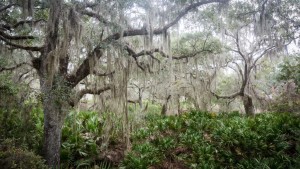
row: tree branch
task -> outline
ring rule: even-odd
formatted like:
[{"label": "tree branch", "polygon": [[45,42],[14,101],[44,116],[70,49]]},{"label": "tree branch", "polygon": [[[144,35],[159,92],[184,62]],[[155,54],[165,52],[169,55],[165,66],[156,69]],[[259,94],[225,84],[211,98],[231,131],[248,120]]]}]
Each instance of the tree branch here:
[{"label": "tree branch", "polygon": [[250,70],[256,65],[257,61],[263,57],[266,53],[276,47],[274,46],[272,46],[268,48],[261,53],[254,61],[250,68]]},{"label": "tree branch", "polygon": [[0,11],[0,13],[10,8],[15,5],[17,4],[14,3],[12,4],[10,4],[1,8]]},{"label": "tree branch", "polygon": [[[192,10],[197,8],[198,7],[206,4],[215,3],[224,3],[229,1],[227,0],[205,0],[191,4],[182,10],[174,20],[164,26],[165,27],[154,29],[153,31],[153,35],[157,35],[162,34],[168,30],[171,27],[178,23],[179,20]],[[117,40],[122,37],[132,36],[143,35],[147,35],[151,32],[146,32],[148,31],[144,28],[142,28],[140,29],[127,30],[122,33],[124,34],[119,33],[109,36],[104,40],[106,41]]]},{"label": "tree branch", "polygon": [[82,13],[80,14],[86,15],[90,17],[92,17],[105,24],[109,25],[113,25],[120,26],[115,23],[113,23],[107,20],[101,15],[93,11],[87,10],[86,9],[79,12]]},{"label": "tree branch", "polygon": [[241,68],[238,63],[234,62],[231,62],[235,64],[238,69],[238,71],[240,74],[242,78],[242,81],[244,81],[244,76]]},{"label": "tree branch", "polygon": [[211,94],[217,98],[218,99],[234,99],[236,97],[241,95],[242,93],[241,92],[237,92],[231,95],[225,96],[220,96],[215,93],[211,91]]},{"label": "tree branch", "polygon": [[[228,0],[202,0],[204,1],[194,3],[188,6],[181,11],[175,19],[163,27],[162,28],[154,29],[152,34],[156,35],[161,34],[168,30],[168,29],[174,25],[183,17],[189,12],[194,9],[200,6],[207,4],[219,2],[220,3],[228,2]],[[76,86],[79,82],[89,74],[89,70],[90,68],[89,61],[90,57],[88,57],[80,66],[74,75],[70,75],[67,79],[72,87]],[[117,40],[122,37],[133,36],[142,35],[146,35],[150,33],[144,28],[139,29],[127,30],[126,30],[121,33],[116,33],[107,37],[107,38],[102,41],[104,43],[109,43],[114,40]],[[135,56],[136,53],[132,50],[134,52],[129,51],[129,54]],[[144,69],[139,63],[138,66],[142,69]],[[102,53],[101,49],[99,49],[100,55],[102,55]],[[138,63],[137,58],[138,57],[134,57],[136,62]],[[93,13],[89,13],[90,15]]]},{"label": "tree branch", "polygon": [[66,81],[67,80],[70,86],[70,87],[74,87],[82,80],[91,73],[90,70],[91,69],[93,65],[90,65],[91,62],[89,61],[92,59],[96,59],[98,60],[103,54],[102,50],[100,46],[97,46],[93,51],[89,53],[87,57],[75,72],[75,73],[71,75],[67,75]]},{"label": "tree branch", "polygon": [[244,54],[242,53],[239,42],[239,34],[237,30],[236,36],[229,34],[225,29],[225,35],[226,35],[234,39],[237,49],[236,50],[234,49],[230,49],[230,50],[239,54],[244,60],[246,63],[246,58]]},{"label": "tree branch", "polygon": [[5,71],[11,71],[16,69],[24,65],[25,65],[29,64],[25,62],[18,64],[12,67],[7,68],[3,67],[0,67],[0,72]]},{"label": "tree branch", "polygon": [[30,39],[34,39],[37,37],[31,36],[12,36],[7,34],[2,31],[0,31],[0,36],[2,36],[4,38],[11,40],[23,40]]},{"label": "tree branch", "polygon": [[83,89],[78,92],[74,98],[74,99],[69,101],[69,103],[72,107],[76,105],[84,95],[89,94],[99,95],[100,94],[106,91],[111,89],[111,87],[109,86],[105,86],[105,87],[98,89]]},{"label": "tree branch", "polygon": [[0,36],[0,40],[4,41],[6,44],[15,48],[26,50],[33,51],[40,51],[44,48],[43,47],[29,46],[24,46],[17,44],[13,43],[9,41],[5,38],[2,36]]},{"label": "tree branch", "polygon": [[16,28],[27,23],[28,24],[32,24],[30,23],[37,24],[39,22],[46,22],[46,20],[44,19],[39,19],[34,21],[32,20],[26,20],[20,21],[13,25],[12,28]]},{"label": "tree branch", "polygon": [[103,76],[109,76],[114,74],[116,72],[114,71],[107,73],[99,73],[95,71],[93,73],[94,75],[102,77]]},{"label": "tree branch", "polygon": [[37,20],[23,20],[18,22],[13,25],[9,24],[0,24],[1,28],[4,28],[6,30],[10,30],[14,28],[16,28],[23,25],[27,23],[28,24],[36,24],[43,21],[44,22],[45,22],[47,21],[43,19],[39,19]]}]

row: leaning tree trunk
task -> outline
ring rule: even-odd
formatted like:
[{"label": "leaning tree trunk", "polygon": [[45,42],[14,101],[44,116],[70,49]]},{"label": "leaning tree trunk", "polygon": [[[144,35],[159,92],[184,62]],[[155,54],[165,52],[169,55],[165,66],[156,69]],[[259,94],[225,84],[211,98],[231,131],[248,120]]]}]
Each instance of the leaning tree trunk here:
[{"label": "leaning tree trunk", "polygon": [[247,95],[244,95],[243,98],[243,102],[246,115],[252,116],[253,114],[254,116],[254,108],[253,101],[251,97],[252,96]]}]

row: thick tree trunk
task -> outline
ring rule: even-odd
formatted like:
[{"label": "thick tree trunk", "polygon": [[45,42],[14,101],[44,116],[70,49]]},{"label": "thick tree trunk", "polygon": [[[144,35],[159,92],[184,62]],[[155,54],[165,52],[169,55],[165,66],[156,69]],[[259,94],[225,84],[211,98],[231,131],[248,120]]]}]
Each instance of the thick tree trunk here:
[{"label": "thick tree trunk", "polygon": [[62,114],[62,108],[53,94],[51,94],[51,90],[44,90],[46,89],[42,90],[42,91],[44,95],[45,96],[43,101],[44,119],[44,145],[43,150],[47,165],[51,168],[60,168],[60,157],[61,137],[62,123],[63,119]]},{"label": "thick tree trunk", "polygon": [[165,115],[163,116],[167,115],[168,103],[171,97],[171,95],[169,95],[166,100],[162,107],[161,115]]},{"label": "thick tree trunk", "polygon": [[52,168],[59,168],[60,166],[60,154],[61,136],[61,126],[56,118],[51,118],[52,114],[57,117],[57,112],[53,110],[51,110],[50,106],[45,106],[44,111],[45,111],[44,128],[44,149],[46,161],[48,166]]},{"label": "thick tree trunk", "polygon": [[50,7],[47,28],[47,33],[45,37],[45,45],[42,52],[40,57],[41,61],[38,72],[39,72],[40,80],[41,91],[43,95],[44,124],[44,143],[43,147],[44,153],[44,157],[46,160],[47,165],[51,168],[60,168],[60,158],[61,136],[61,130],[63,121],[62,112],[62,103],[58,95],[57,97],[58,92],[54,92],[54,87],[59,88],[59,84],[55,84],[54,80],[57,75],[58,71],[57,67],[60,66],[61,67],[65,65],[56,65],[59,64],[57,61],[61,56],[56,56],[55,51],[59,42],[59,26],[61,13],[62,9],[62,5],[63,1],[59,0],[49,0]]},{"label": "thick tree trunk", "polygon": [[251,97],[247,95],[243,96],[243,101],[245,112],[247,115],[251,116],[255,114],[254,109],[254,107],[253,102]]}]

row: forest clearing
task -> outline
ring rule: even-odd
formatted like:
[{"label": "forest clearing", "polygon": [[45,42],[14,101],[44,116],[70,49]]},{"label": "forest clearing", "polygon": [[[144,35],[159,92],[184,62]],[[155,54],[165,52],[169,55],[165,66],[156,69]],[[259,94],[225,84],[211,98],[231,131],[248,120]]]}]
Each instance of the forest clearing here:
[{"label": "forest clearing", "polygon": [[47,168],[78,169],[82,168],[101,169],[178,169],[251,168],[256,169],[283,168],[300,168],[300,0],[126,0],[1,0],[0,8],[0,168],[7,169]]}]

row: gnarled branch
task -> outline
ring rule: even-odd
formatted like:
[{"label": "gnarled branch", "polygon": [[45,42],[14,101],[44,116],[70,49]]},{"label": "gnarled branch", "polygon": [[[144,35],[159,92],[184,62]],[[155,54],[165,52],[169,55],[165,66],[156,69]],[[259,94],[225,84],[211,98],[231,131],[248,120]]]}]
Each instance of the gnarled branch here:
[{"label": "gnarled branch", "polygon": [[[153,31],[153,35],[157,35],[162,34],[168,30],[171,27],[178,23],[179,20],[192,10],[197,8],[198,7],[206,4],[215,3],[224,3],[229,1],[227,0],[205,0],[191,4],[182,10],[175,19],[164,26],[165,27],[154,29]],[[151,32],[146,32],[148,31],[144,28],[140,28],[142,29],[125,30],[121,35],[121,33],[117,33],[107,37],[105,40],[106,41],[117,40],[122,37],[132,36],[143,35],[147,35]]]},{"label": "gnarled branch", "polygon": [[33,36],[12,36],[7,34],[2,31],[0,31],[0,36],[2,36],[4,38],[11,40],[22,40],[31,39],[35,39],[35,37]]},{"label": "gnarled branch", "polygon": [[243,94],[241,92],[237,92],[233,94],[225,96],[221,96],[216,94],[217,93],[212,92],[210,93],[218,99],[233,99],[237,97],[237,96],[241,96]]},{"label": "gnarled branch", "polygon": [[91,73],[90,70],[92,67],[92,65],[90,65],[90,59],[99,59],[103,54],[102,50],[100,46],[97,46],[93,51],[89,53],[87,57],[75,72],[74,74],[68,75],[67,76],[67,80],[70,87],[74,87],[82,80]]},{"label": "gnarled branch", "polygon": [[11,71],[16,69],[24,65],[28,65],[28,63],[24,62],[22,63],[20,63],[12,67],[4,68],[6,67],[0,67],[0,72],[5,71]]},{"label": "gnarled branch", "polygon": [[109,86],[105,86],[105,87],[98,89],[83,89],[78,92],[74,98],[75,99],[70,100],[69,103],[72,107],[76,105],[84,95],[89,94],[99,95],[100,94],[111,89],[111,87]]},{"label": "gnarled branch", "polygon": [[3,7],[0,9],[0,13],[10,8],[15,5],[17,4],[13,3],[8,5],[7,5]]},{"label": "gnarled branch", "polygon": [[4,41],[6,44],[7,45],[11,46],[12,47],[25,50],[34,51],[40,51],[44,48],[43,47],[31,46],[25,46],[13,43],[8,40],[2,36],[0,34],[0,40]]}]

